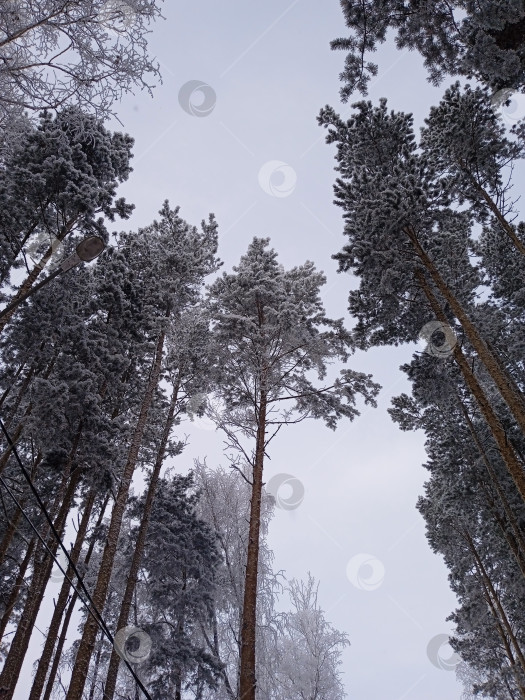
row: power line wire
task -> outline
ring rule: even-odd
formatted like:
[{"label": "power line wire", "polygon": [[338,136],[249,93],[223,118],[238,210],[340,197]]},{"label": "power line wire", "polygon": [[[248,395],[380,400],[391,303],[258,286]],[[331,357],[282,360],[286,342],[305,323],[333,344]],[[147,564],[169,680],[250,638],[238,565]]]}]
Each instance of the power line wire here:
[{"label": "power line wire", "polygon": [[[1,475],[0,481],[16,504],[35,533],[68,581],[88,612],[93,618],[98,626],[107,637],[112,646],[114,646],[114,640],[101,614],[93,602],[75,565],[71,559],[54,525],[45,505],[42,501],[32,481],[31,477],[22,463],[15,446],[2,420],[0,418],[0,426],[31,490],[37,500],[39,506],[46,519],[57,542],[60,546],[82,589],[90,605],[88,605],[72,581],[62,567],[58,559],[44,540],[7,484]],[[147,699],[153,700],[127,659],[123,658],[124,662]]]}]

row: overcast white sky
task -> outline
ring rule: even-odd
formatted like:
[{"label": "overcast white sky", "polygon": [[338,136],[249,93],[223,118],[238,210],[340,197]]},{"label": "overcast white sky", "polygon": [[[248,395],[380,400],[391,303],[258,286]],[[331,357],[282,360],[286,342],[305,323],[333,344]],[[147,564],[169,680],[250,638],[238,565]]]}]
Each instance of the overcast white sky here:
[{"label": "overcast white sky", "polygon": [[[212,211],[219,222],[220,256],[227,271],[241,258],[253,236],[268,236],[286,268],[312,259],[329,279],[322,296],[329,314],[352,322],[346,310],[348,289],[355,283],[348,275],[338,275],[332,257],[344,244],[341,211],[333,205],[334,147],[324,144],[326,131],[317,126],[316,115],[326,103],[346,114],[351,108],[339,102],[339,77],[345,53],[330,51],[329,41],[347,33],[338,0],[268,0],[264,3],[205,0],[171,0],[163,7],[166,20],[157,23],[151,36],[152,51],[160,60],[164,83],[154,90],[154,100],[144,93],[126,98],[117,111],[126,131],[135,138],[133,173],[119,193],[137,205],[130,227],[149,224],[166,198],[181,207],[180,215],[196,225]],[[308,570],[320,581],[320,601],[331,623],[348,633],[352,644],[343,654],[344,683],[351,700],[459,700],[462,691],[454,672],[438,669],[427,657],[427,644],[438,635],[445,635],[453,629],[445,619],[456,605],[448,586],[446,568],[426,543],[423,520],[414,507],[425,481],[423,435],[400,432],[386,413],[391,397],[410,389],[398,366],[409,360],[415,347],[377,349],[351,358],[350,367],[372,373],[383,388],[377,410],[368,409],[352,424],[341,424],[335,433],[312,421],[283,429],[271,445],[265,480],[280,473],[293,474],[304,484],[304,501],[294,510],[277,509],[270,535],[277,569],[284,569],[288,577],[305,577]],[[428,84],[419,54],[397,52],[390,44],[375,54],[381,69],[370,90],[369,100],[386,96],[391,107],[413,113],[418,127],[451,80],[436,89]],[[181,472],[190,468],[194,456],[207,457],[209,466],[221,462],[221,434],[191,426],[192,443],[179,459]],[[207,116],[193,116],[182,108],[178,99],[180,88],[190,81],[201,81],[211,87],[202,109],[215,105]],[[274,160],[286,164],[270,178]],[[453,653],[447,645],[439,652],[445,660]],[[201,95],[193,93],[192,104],[198,111]],[[27,687],[18,689],[17,700],[27,697]]]},{"label": "overcast white sky", "polygon": [[[126,130],[136,139],[133,175],[120,192],[137,205],[133,225],[149,224],[165,198],[181,207],[181,216],[196,224],[211,211],[218,217],[220,253],[227,270],[239,260],[253,236],[268,236],[286,268],[312,259],[329,279],[322,295],[329,313],[353,323],[346,310],[351,278],[336,273],[337,265],[330,257],[344,245],[341,211],[333,205],[334,151],[324,142],[326,131],[317,125],[316,115],[326,103],[347,114],[351,108],[339,101],[339,77],[345,53],[330,51],[329,42],[347,32],[338,0],[269,0],[265,3],[204,0],[178,0],[165,5],[166,21],[156,24],[151,45],[161,64],[164,84],[155,89],[154,100],[142,95],[125,100],[118,112]],[[414,507],[425,479],[423,435],[402,433],[385,413],[391,397],[409,389],[399,366],[409,359],[414,348],[383,348],[352,358],[350,366],[372,374],[384,386],[377,410],[368,409],[352,424],[341,424],[335,433],[312,421],[283,429],[271,446],[265,479],[283,472],[299,477],[305,488],[304,502],[294,510],[277,509],[269,531],[277,569],[284,569],[288,577],[305,577],[308,570],[320,581],[320,600],[331,623],[348,633],[352,644],[344,653],[344,682],[350,699],[355,700],[458,700],[462,692],[454,673],[434,667],[426,654],[429,640],[452,629],[445,619],[455,606],[444,565],[426,544],[423,520]],[[399,52],[389,45],[376,53],[381,72],[369,91],[371,100],[386,96],[391,107],[413,113],[418,126],[445,89],[429,86],[419,55]],[[221,461],[221,434],[192,428],[192,444],[180,459],[189,468],[193,456],[208,456],[208,465]],[[181,87],[190,81],[201,81],[211,87],[204,103],[202,93],[192,94],[195,109],[216,105],[206,117],[193,116],[182,109],[177,98]],[[347,563],[358,554],[372,555],[380,564],[362,565],[355,586],[347,575]],[[271,160],[288,164],[269,178]],[[446,646],[440,652],[445,660],[453,652]]]}]

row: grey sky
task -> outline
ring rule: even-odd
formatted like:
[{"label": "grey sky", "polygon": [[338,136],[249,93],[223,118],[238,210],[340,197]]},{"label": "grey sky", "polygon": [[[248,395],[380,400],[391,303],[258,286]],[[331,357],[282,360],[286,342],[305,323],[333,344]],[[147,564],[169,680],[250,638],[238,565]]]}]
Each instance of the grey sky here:
[{"label": "grey sky", "polygon": [[[268,236],[286,268],[312,259],[329,279],[322,295],[329,314],[352,323],[346,310],[348,289],[356,283],[347,275],[338,275],[332,256],[344,245],[341,211],[333,205],[334,147],[324,144],[326,131],[315,123],[320,108],[328,103],[345,115],[351,108],[339,102],[339,77],[345,53],[330,51],[329,41],[347,33],[338,0],[268,0],[264,3],[205,0],[168,0],[163,10],[167,20],[154,26],[150,44],[161,64],[164,82],[154,90],[154,100],[143,94],[125,99],[117,110],[125,130],[135,138],[133,174],[119,192],[137,205],[129,229],[151,223],[165,198],[181,206],[180,215],[195,225],[213,211],[219,223],[219,253],[227,270],[239,260],[253,236]],[[320,581],[320,601],[331,623],[349,634],[351,645],[343,654],[344,683],[351,700],[459,700],[462,691],[453,673],[434,667],[427,656],[427,644],[437,635],[452,631],[445,619],[456,605],[448,586],[446,568],[426,543],[422,518],[414,507],[425,481],[423,435],[400,432],[386,412],[391,396],[410,390],[398,366],[409,360],[415,347],[377,349],[351,358],[349,367],[372,373],[383,386],[377,410],[367,408],[353,424],[341,424],[335,433],[312,421],[283,429],[271,445],[265,480],[282,472],[297,476],[305,486],[304,500],[296,510],[277,510],[269,532],[277,569],[284,569],[288,577],[305,578],[308,570]],[[451,80],[436,89],[428,84],[419,54],[397,52],[390,44],[378,50],[379,77],[372,82],[369,99],[388,97],[390,107],[413,113],[418,126]],[[189,424],[191,444],[177,462],[182,472],[190,468],[194,456],[206,457],[210,467],[221,462],[221,434]],[[178,103],[179,88],[193,79],[210,85],[217,97],[210,115],[198,118],[185,112]],[[360,570],[361,584],[347,575],[347,562],[360,553],[376,557],[374,580],[366,562]],[[290,165],[279,175],[259,181],[260,168],[272,160]],[[295,172],[296,186],[287,196],[271,196],[262,187],[291,189]],[[17,700],[27,697],[29,685],[17,688]],[[447,646],[440,651],[445,660],[452,652]]]},{"label": "grey sky", "polygon": [[[322,295],[330,315],[349,318],[346,309],[350,277],[336,274],[336,263],[329,257],[343,246],[341,211],[333,205],[334,147],[324,144],[325,131],[315,123],[320,108],[328,103],[344,113],[351,109],[339,101],[339,77],[345,53],[329,51],[329,41],[346,33],[339,2],[307,0],[240,3],[204,1],[176,2],[165,6],[166,21],[156,25],[151,44],[161,63],[164,82],[152,101],[141,95],[122,104],[119,113],[126,129],[136,138],[134,172],[122,191],[138,207],[132,223],[148,224],[165,198],[181,206],[181,215],[196,224],[211,211],[218,217],[221,255],[227,269],[236,263],[254,235],[269,236],[286,268],[311,258],[329,279]],[[408,388],[398,366],[409,359],[412,349],[384,348],[351,359],[350,366],[371,373],[384,386],[377,411],[368,409],[352,424],[341,424],[335,433],[312,421],[283,430],[271,446],[266,478],[282,472],[295,475],[304,483],[305,499],[295,511],[277,510],[269,532],[277,569],[285,569],[287,576],[305,577],[308,570],[321,581],[320,600],[333,624],[349,633],[352,645],[344,653],[344,678],[349,697],[358,700],[456,700],[462,693],[453,673],[434,668],[426,655],[427,644],[435,635],[452,630],[445,620],[456,602],[448,587],[447,570],[427,546],[422,519],[414,507],[425,478],[423,436],[399,432],[386,412],[391,397]],[[386,95],[392,108],[413,112],[418,125],[445,89],[429,86],[419,56],[384,47],[377,55],[381,73],[369,91],[372,101]],[[217,105],[207,117],[193,117],[181,109],[177,99],[182,84],[197,79],[213,87]],[[359,589],[350,582],[345,571],[349,560],[360,553],[371,554],[384,565],[384,582],[372,590]],[[270,196],[259,184],[259,170],[269,161],[284,161],[297,174],[295,189],[287,196]],[[221,460],[221,434],[192,427],[192,444],[180,459],[188,467],[193,456],[207,456],[210,466]],[[270,183],[285,190],[291,186],[291,171],[284,169]],[[360,573],[366,579],[372,571],[364,567]]]}]

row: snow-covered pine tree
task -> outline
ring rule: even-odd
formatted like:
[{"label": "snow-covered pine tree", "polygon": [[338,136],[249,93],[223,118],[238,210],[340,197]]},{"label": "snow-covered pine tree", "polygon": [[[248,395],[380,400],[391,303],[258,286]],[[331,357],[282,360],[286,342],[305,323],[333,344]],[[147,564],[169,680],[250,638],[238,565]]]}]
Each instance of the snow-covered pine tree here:
[{"label": "snow-covered pine tree", "polygon": [[[450,351],[494,436],[517,487],[525,500],[525,478],[519,457],[507,441],[500,417],[491,405],[490,396],[496,389],[506,403],[519,429],[525,432],[525,402],[504,361],[493,349],[487,326],[476,312],[476,294],[482,282],[481,272],[471,260],[472,237],[472,215],[469,210],[458,211],[449,190],[447,177],[441,178],[435,167],[417,147],[412,125],[412,116],[387,110],[386,99],[382,99],[378,108],[365,101],[355,104],[357,112],[344,123],[329,106],[321,111],[319,122],[329,128],[328,143],[337,142],[337,169],[341,174],[335,185],[336,203],[344,209],[345,234],[350,241],[335,258],[339,260],[340,271],[353,271],[360,279],[360,287],[349,295],[349,310],[359,320],[353,334],[354,342],[364,350],[371,346],[416,341],[422,328],[433,319],[451,327],[462,341],[451,344]],[[482,387],[479,376],[466,359],[465,352],[475,354],[484,374]]]},{"label": "snow-covered pine tree", "polygon": [[[152,466],[151,473],[148,483],[132,558],[126,577],[126,582],[116,626],[117,630],[127,625],[147,536],[151,511],[165,459],[179,454],[183,447],[183,443],[172,444],[170,438],[173,426],[180,422],[180,414],[189,398],[199,393],[208,380],[210,354],[209,349],[209,319],[200,306],[194,306],[181,314],[179,318],[171,318],[171,323],[168,327],[166,340],[167,350],[162,372],[164,383],[168,383],[170,395],[164,412],[160,417],[156,410],[151,418],[147,433],[153,443],[150,457],[143,455],[142,462],[150,462]],[[113,649],[104,688],[105,700],[112,700],[116,687],[120,658]],[[162,426],[159,436],[155,428],[156,424]]]},{"label": "snow-covered pine tree", "polygon": [[[62,241],[77,234],[82,238],[95,234],[107,242],[108,234],[103,217],[113,221],[116,215],[126,219],[134,208],[122,199],[116,199],[117,185],[129,178],[132,140],[127,134],[108,131],[99,120],[73,107],[59,112],[55,117],[45,112],[36,127],[24,130],[3,160],[0,171],[0,281],[4,287],[9,284],[12,270],[26,266],[27,275],[11,301],[15,300],[30,289]],[[0,319],[0,331],[4,328],[13,311]]]},{"label": "snow-covered pine tree", "polygon": [[[201,232],[178,217],[178,208],[172,211],[166,201],[160,212],[160,220],[134,234],[121,234],[119,241],[119,252],[125,259],[131,274],[124,281],[120,299],[138,326],[139,337],[148,351],[139,359],[147,380],[140,397],[140,408],[138,416],[134,418],[132,434],[125,462],[119,475],[120,481],[113,508],[106,542],[93,595],[93,603],[102,611],[107,597],[113,563],[132,478],[136,467],[150,409],[160,381],[167,329],[170,319],[178,319],[188,306],[198,303],[203,277],[217,269],[217,226],[212,216],[207,223],[202,221]],[[92,618],[87,618],[77,653],[66,700],[81,700],[97,635],[97,626]]]},{"label": "snow-covered pine tree", "polygon": [[515,203],[510,199],[512,184],[510,177],[514,164],[525,155],[524,125],[512,129],[517,138],[509,139],[503,124],[495,112],[487,88],[472,88],[468,85],[462,89],[458,81],[447,89],[439,105],[431,108],[429,116],[425,121],[426,127],[421,130],[422,135],[420,143],[424,156],[442,177],[448,176],[449,191],[453,190],[455,200],[461,205],[467,200],[472,210],[480,224],[495,219],[502,235],[508,236],[520,254],[525,255],[525,242],[511,221],[516,218]]},{"label": "snow-covered pine tree", "polygon": [[[199,493],[195,491],[192,473],[185,476],[174,474],[161,479],[154,498],[141,568],[142,574],[137,593],[140,604],[137,624],[147,631],[153,639],[152,653],[144,674],[153,699],[160,700],[167,697],[181,700],[185,688],[196,698],[202,697],[204,687],[216,688],[222,664],[206,647],[200,629],[208,628],[215,594],[215,571],[221,559],[213,529],[196,514]],[[139,521],[146,500],[142,497],[130,514]]]},{"label": "snow-covered pine tree", "polygon": [[525,587],[524,579],[508,554],[508,549],[501,535],[483,511],[476,513],[476,508],[480,503],[467,479],[463,478],[462,484],[455,483],[449,465],[449,473],[445,484],[441,474],[432,477],[426,486],[426,497],[419,500],[418,507],[426,519],[429,540],[434,550],[442,554],[450,571],[449,580],[461,606],[449,617],[456,623],[456,632],[450,643],[467,663],[487,674],[492,681],[498,678],[499,684],[508,683],[514,692],[518,691],[521,698],[525,697],[524,621],[520,603]]},{"label": "snow-covered pine tree", "polygon": [[378,73],[377,65],[366,60],[367,55],[386,40],[388,29],[394,29],[397,48],[415,50],[421,52],[432,83],[439,84],[446,75],[463,75],[476,78],[495,91],[505,88],[524,90],[525,86],[525,6],[522,0],[434,0],[430,2],[417,2],[413,0],[340,0],[347,26],[353,31],[349,38],[338,38],[331,43],[332,49],[341,49],[348,52],[341,78],[345,83],[340,93],[345,101],[356,88],[365,95],[370,77]]},{"label": "snow-covered pine tree", "polygon": [[268,444],[282,426],[311,417],[323,420],[333,430],[341,418],[353,419],[359,414],[354,404],[358,393],[372,405],[379,388],[368,375],[347,369],[341,370],[340,376],[319,387],[308,378],[314,371],[322,381],[327,373],[327,366],[336,360],[345,362],[349,355],[350,337],[341,320],[332,320],[325,315],[319,291],[326,278],[309,262],[286,272],[277,262],[277,254],[267,247],[270,239],[254,239],[232,274],[225,274],[209,287],[209,299],[220,370],[214,390],[216,395],[228,408],[219,418],[219,426],[226,434],[228,447],[238,453],[231,464],[241,471],[251,486],[250,522],[243,599],[239,691],[244,700],[256,700],[256,611],[261,502],[264,459]]},{"label": "snow-covered pine tree", "polygon": [[[494,441],[475,403],[464,386],[458,369],[449,363],[435,361],[425,352],[403,368],[413,383],[412,398],[405,395],[395,398],[390,413],[403,430],[424,429],[427,437],[426,447],[429,459],[425,465],[432,474],[426,488],[426,497],[417,505],[427,521],[428,537],[433,549],[443,555],[450,570],[451,585],[462,605],[451,618],[456,622],[456,648],[484,679],[484,689],[512,688],[511,694],[521,692],[516,681],[522,676],[514,645],[521,651],[525,619],[521,613],[519,604],[525,585],[525,505],[507,471]],[[518,431],[513,433],[512,420],[507,411],[505,422],[511,439],[522,452],[524,439]],[[474,554],[474,547],[483,560],[481,566]],[[510,640],[506,626],[511,628],[515,641]],[[505,417],[505,407],[500,405],[497,410]],[[496,405],[499,397],[495,393],[491,398]],[[498,591],[497,606],[492,591]],[[488,697],[509,697],[495,693]]]},{"label": "snow-covered pine tree", "polygon": [[[26,339],[31,338],[37,352],[48,349],[50,357],[43,374],[33,370],[15,389],[11,398],[15,417],[20,416],[17,446],[18,453],[30,470],[33,481],[59,532],[63,530],[66,519],[77,495],[84,501],[95,482],[104,483],[104,475],[111,473],[108,464],[118,456],[119,441],[114,438],[123,433],[109,420],[101,398],[104,377],[99,374],[98,356],[94,347],[89,344],[89,329],[86,323],[87,307],[78,302],[84,293],[88,298],[93,288],[88,271],[76,270],[56,283],[63,293],[62,303],[56,304],[56,288],[48,288],[14,320],[8,331],[5,345],[7,358],[19,348],[25,353],[29,346]],[[14,611],[23,607],[1,676],[5,692],[13,692],[49,577],[53,561],[39,543],[34,547],[31,542],[33,534],[15,507],[6,534],[14,524],[20,523],[19,539],[6,544],[6,550],[22,556],[33,548],[32,559],[23,564],[32,574],[28,591],[19,588]],[[37,523],[44,521],[33,496],[23,481],[18,463],[11,455],[5,467],[6,473],[24,486],[24,505]],[[58,545],[44,524],[42,532],[53,552]],[[24,533],[29,533],[28,544],[25,550]],[[4,405],[11,406],[9,396]],[[35,343],[42,336],[45,341]]]}]

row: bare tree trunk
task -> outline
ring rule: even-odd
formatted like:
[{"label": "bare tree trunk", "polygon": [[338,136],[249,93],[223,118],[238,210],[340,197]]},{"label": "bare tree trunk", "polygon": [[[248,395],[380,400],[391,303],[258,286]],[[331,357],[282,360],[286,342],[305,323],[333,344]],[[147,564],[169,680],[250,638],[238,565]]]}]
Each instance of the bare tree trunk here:
[{"label": "bare tree trunk", "polygon": [[240,676],[239,682],[240,700],[255,700],[256,684],[256,659],[255,654],[256,624],[257,583],[259,548],[261,501],[265,443],[267,399],[266,392],[262,388],[260,398],[256,442],[255,461],[253,467],[253,475],[250,511],[249,534],[245,579],[241,635]]},{"label": "bare tree trunk", "polygon": [[27,549],[19,569],[15,583],[11,591],[4,613],[0,622],[0,640],[3,638],[6,628],[24,582],[24,578],[36,544],[36,537],[30,541]]},{"label": "bare tree trunk", "polygon": [[[22,515],[22,511],[18,508],[17,508],[10,521],[7,529],[0,543],[0,565],[3,563],[12,540],[17,530],[20,519]],[[20,506],[24,507],[27,502],[25,499],[19,499]]]},{"label": "bare tree trunk", "polygon": [[512,226],[503,215],[496,203],[485,189],[470,172],[464,162],[459,161],[460,166],[467,176],[470,181],[486,203],[505,233],[512,242],[515,247],[521,254],[525,256],[525,246],[517,236]]},{"label": "bare tree trunk", "polygon": [[489,507],[491,513],[494,519],[498,524],[502,534],[506,541],[520,569],[522,575],[525,579],[525,562],[521,553],[517,542],[514,536],[509,533],[509,528],[508,524],[499,512],[496,504],[487,485],[480,478],[480,484],[485,495],[485,499]]},{"label": "bare tree trunk", "polygon": [[[166,420],[148,488],[136,543],[123,597],[116,629],[118,630],[127,625],[134,591],[136,586],[141,561],[143,555],[152,507],[162,466],[164,461],[166,448],[173,423],[178,396],[179,384],[177,383],[173,390]],[[113,700],[120,662],[120,657],[113,648],[106,678],[104,700]]]},{"label": "bare tree trunk", "polygon": [[[78,597],[75,591],[70,601],[66,613],[59,638],[52,665],[47,682],[46,689],[42,700],[49,700],[52,692],[55,679],[66,638],[69,625]],[[105,511],[111,495],[107,494],[102,504],[89,546],[84,559],[84,563],[87,568],[90,561],[96,542],[96,534],[98,529],[102,523]],[[65,583],[68,583],[66,578]]]},{"label": "bare tree trunk", "polygon": [[[0,408],[13,389],[16,382],[15,381],[19,376],[22,372],[28,361],[24,361],[19,367],[13,377],[13,380],[9,386],[5,390],[0,398]],[[32,373],[33,366],[35,365],[35,361],[29,371]]]},{"label": "bare tree trunk", "polygon": [[[54,249],[51,245],[49,247],[40,260],[35,266],[31,272],[26,278],[13,298],[9,300],[8,304],[15,302],[22,297],[25,293],[29,291],[42,271],[45,266],[52,257]],[[69,234],[76,222],[77,217],[75,217],[65,224],[55,237],[57,241],[61,241]],[[16,310],[17,309],[13,309],[0,319],[0,333],[1,333]]]},{"label": "bare tree trunk", "polygon": [[[522,699],[525,700],[525,688],[521,685],[519,669],[515,659],[505,631],[500,620],[494,603],[487,588],[482,581],[481,583],[484,593],[484,597],[490,609],[496,627],[511,668]],[[510,692],[509,684],[506,678],[505,682],[510,695],[513,699],[515,695]]]},{"label": "bare tree trunk", "polygon": [[[523,468],[511,446],[507,441],[505,431],[477,379],[473,373],[459,345],[457,343],[453,349],[453,355],[460,369],[468,387],[477,402],[481,412],[489,427],[515,484],[525,503],[525,476]],[[437,318],[447,324],[447,319],[432,291],[421,270],[416,270],[416,278],[427,298]]]},{"label": "bare tree trunk", "polygon": [[[130,485],[136,465],[139,451],[147,420],[148,415],[159,380],[162,360],[165,334],[163,330],[159,335],[150,375],[133,435],[126,464],[123,471],[117,496],[113,509],[105,547],[102,558],[96,585],[92,597],[94,606],[102,613],[105,604],[123,517],[128,498]],[[98,628],[97,623],[90,614],[86,620],[81,641],[77,653],[66,700],[82,700],[82,698]]]},{"label": "bare tree trunk", "polygon": [[[26,603],[0,677],[0,699],[5,700],[10,700],[13,696],[29,642],[51,572],[53,563],[52,557],[44,550],[41,561],[35,556],[33,576]],[[55,522],[55,528],[62,537],[66,521],[80,476],[78,471],[73,474],[65,497]],[[48,546],[55,555],[59,544],[53,538],[48,537]]]},{"label": "bare tree trunk", "polygon": [[[1,475],[6,466],[12,453],[13,448],[21,437],[23,429],[24,424],[22,419],[17,426],[13,434],[10,436],[12,444],[9,444],[5,450],[0,457],[0,473]],[[24,417],[28,415],[32,411],[32,407],[33,406],[29,405],[25,413]]]},{"label": "bare tree trunk", "polygon": [[[213,642],[209,637],[202,623],[200,623],[201,632],[210,650],[216,659],[221,663],[222,663],[219,646],[217,621],[216,612],[214,606],[212,607],[211,617],[213,632]],[[224,684],[224,686],[231,700],[235,700],[235,694],[232,688],[225,668],[223,668],[221,674]]]},{"label": "bare tree trunk", "polygon": [[[470,431],[472,437],[489,475],[492,484],[497,493],[516,542],[518,553],[521,561],[525,564],[525,539],[516,519],[511,506],[502,488],[496,472],[481,443],[466,407],[458,396],[458,401]],[[522,568],[522,562],[519,567]]]},{"label": "bare tree trunk", "polygon": [[68,606],[59,638],[53,661],[47,682],[45,691],[43,696],[43,700],[50,700],[59,664],[66,639],[67,633],[71,619],[78,597],[76,593],[74,593]]},{"label": "bare tree trunk", "polygon": [[[22,384],[22,388],[19,393],[26,390],[28,381],[31,379],[38,366],[38,361],[34,358],[28,371],[28,373]],[[14,388],[15,382],[13,381],[4,392],[0,398],[0,407],[2,406],[5,400],[9,395]],[[20,366],[16,372],[14,376],[14,380],[16,380],[22,372],[28,361],[24,361]],[[42,351],[48,341],[46,339],[41,342],[39,347],[39,351]]]},{"label": "bare tree trunk", "polygon": [[6,427],[9,428],[10,424],[18,409],[22,400],[25,395],[30,384],[35,370],[35,366],[33,365],[24,380],[17,395],[14,403],[5,422]]},{"label": "bare tree trunk", "polygon": [[[489,600],[497,613],[496,618],[501,622],[518,658],[522,673],[525,673],[525,657],[515,635],[509,620],[501,603],[499,596],[496,591],[481,559],[470,534],[467,530],[463,530],[462,534],[474,558],[476,567],[481,577],[483,584],[487,591]],[[520,692],[525,699],[525,688],[519,683]]]},{"label": "bare tree trunk", "polygon": [[[16,259],[22,251],[24,246],[36,229],[39,223],[39,216],[37,215],[33,220],[33,222],[24,233],[21,241],[8,241],[12,252],[12,261],[8,269],[0,281],[1,286],[9,279],[12,269],[12,267]],[[46,197],[46,199],[41,203],[42,211],[48,206],[51,201],[51,197]],[[4,41],[0,41],[0,46],[4,46]],[[13,39],[8,39],[8,42]],[[19,36],[21,34],[15,33]]]},{"label": "bare tree trunk", "polygon": [[[22,419],[19,423],[14,433],[11,437],[11,441],[15,447],[22,434],[24,425],[24,418],[31,414],[32,410],[32,403],[29,403],[25,411]],[[8,445],[7,449],[0,458],[0,475],[6,466],[12,451],[12,446]],[[50,375],[56,361],[57,355],[59,353],[55,353],[46,370],[43,376],[46,380]],[[12,411],[5,423],[6,428],[9,428],[16,412]],[[39,453],[41,459],[41,453]]]},{"label": "bare tree trunk", "polygon": [[[17,530],[20,519],[22,515],[22,510],[18,506],[10,522],[9,526],[4,536],[0,545],[0,565],[3,563],[10,544]],[[40,450],[31,468],[31,479],[34,479],[36,475],[38,467],[42,458],[42,453]],[[23,509],[27,501],[27,499],[17,499]]]},{"label": "bare tree trunk", "polygon": [[517,394],[507,374],[502,370],[498,361],[479,334],[477,329],[468,317],[458,300],[443,279],[433,262],[424,250],[418,240],[415,232],[411,227],[407,227],[405,231],[409,237],[418,256],[430,275],[443,297],[449,304],[453,312],[463,328],[471,344],[481,361],[492,378],[502,397],[507,404],[521,430],[525,433],[525,405],[521,394]]},{"label": "bare tree trunk", "polygon": [[[47,633],[45,644],[39,662],[29,697],[29,700],[39,700],[41,695],[59,631],[63,613],[66,607],[69,595],[70,585],[68,579],[64,577],[59,595]],[[92,488],[87,499],[73,548],[70,554],[70,558],[75,565],[78,563],[79,557],[86,535],[97,492],[95,488]],[[69,578],[73,580],[74,574],[72,567],[68,565],[66,573]]]},{"label": "bare tree trunk", "polygon": [[[10,544],[16,532],[19,521],[22,515],[22,510],[18,508],[13,516],[8,529],[4,536],[2,543],[0,546],[0,564],[4,561]],[[37,473],[38,467],[42,458],[42,453],[40,450],[32,466],[30,475],[31,479],[34,479]],[[32,540],[31,553],[34,549],[36,545],[36,540]],[[18,500],[22,508],[25,506],[26,500]],[[75,452],[73,452],[67,467],[68,470]],[[14,591],[16,593],[19,589],[15,581]],[[16,597],[10,609],[12,610],[16,601]],[[0,628],[4,624],[4,620],[1,621]],[[53,518],[55,513],[51,514]],[[8,620],[6,620],[5,624],[7,624]],[[76,452],[76,445],[74,449]],[[5,627],[3,629],[5,632]]]},{"label": "bare tree trunk", "polygon": [[95,655],[95,659],[93,671],[93,675],[90,689],[89,693],[88,700],[93,700],[96,688],[98,673],[103,646],[104,638],[102,630],[98,636],[98,647]]},{"label": "bare tree trunk", "polygon": [[[182,700],[182,686],[183,670],[181,666],[177,665],[175,673],[175,700]],[[181,638],[184,631],[184,614],[180,613],[178,620],[177,629],[178,630],[179,638]],[[187,573],[186,568],[183,568],[182,576],[183,575],[182,595],[184,595],[187,588]]]}]

